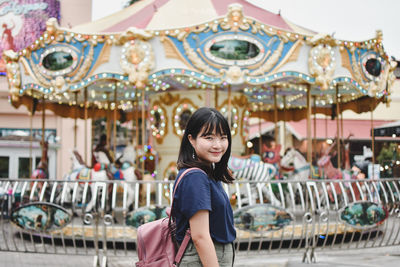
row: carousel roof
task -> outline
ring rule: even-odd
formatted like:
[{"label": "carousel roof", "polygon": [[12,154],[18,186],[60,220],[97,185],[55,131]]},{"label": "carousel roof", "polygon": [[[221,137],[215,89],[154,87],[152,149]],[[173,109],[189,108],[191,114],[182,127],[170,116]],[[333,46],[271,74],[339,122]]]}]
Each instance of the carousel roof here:
[{"label": "carousel roof", "polygon": [[194,26],[212,21],[216,18],[225,16],[230,4],[235,3],[240,4],[243,8],[243,12],[248,16],[253,18],[266,25],[269,25],[284,30],[306,34],[315,34],[316,32],[303,28],[292,23],[279,15],[260,8],[244,0],[206,0],[198,1],[176,0],[142,0],[118,12],[95,21],[77,26],[71,30],[75,32],[87,33],[100,32],[109,33],[122,32],[131,27],[150,30],[160,30],[174,28],[184,28]]},{"label": "carousel roof", "polygon": [[393,71],[395,66],[384,51],[381,32],[377,32],[376,38],[360,42],[334,39],[331,35],[318,34],[295,25],[278,15],[259,8],[245,1],[218,0],[192,1],[175,0],[143,0],[109,17],[70,29],[60,28],[55,19],[48,20],[46,32],[30,46],[17,53],[5,51],[11,104],[17,107],[22,104],[31,109],[49,109],[64,117],[103,117],[109,115],[111,110],[121,110],[113,116],[124,116],[128,119],[147,104],[145,95],[184,90],[221,90],[241,93],[243,98],[235,101],[248,107],[252,115],[268,119],[299,120],[305,118],[307,113],[306,107],[312,105],[314,112],[330,115],[337,110],[333,107],[340,103],[340,110],[351,109],[358,113],[368,111],[379,103],[389,99],[391,85],[394,79]]}]

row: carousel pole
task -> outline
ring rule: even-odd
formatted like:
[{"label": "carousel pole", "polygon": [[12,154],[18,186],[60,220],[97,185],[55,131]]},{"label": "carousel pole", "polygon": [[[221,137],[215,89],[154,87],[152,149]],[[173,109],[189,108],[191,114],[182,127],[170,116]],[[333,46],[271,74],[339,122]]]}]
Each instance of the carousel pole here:
[{"label": "carousel pole", "polygon": [[262,159],[263,154],[262,156],[262,132],[261,115],[261,107],[262,103],[259,103],[258,111],[259,115],[258,119],[259,135],[259,154]]},{"label": "carousel pole", "polygon": [[113,120],[113,147],[114,159],[115,161],[116,153],[116,140],[117,134],[116,136],[117,128],[117,104],[118,106],[117,99],[117,87],[116,85],[114,92],[114,103]]},{"label": "carousel pole", "polygon": [[274,138],[276,143],[278,143],[278,112],[277,95],[277,90],[276,86],[273,86],[274,96]]},{"label": "carousel pole", "polygon": [[32,133],[33,123],[33,103],[32,106],[31,111],[29,111],[30,129],[30,137],[29,154],[29,173],[32,174],[32,147],[33,137]]},{"label": "carousel pole", "polygon": [[[345,148],[344,145],[345,145],[344,142],[344,137],[343,116],[343,112],[340,112],[340,134],[343,146],[342,145],[343,153],[343,158],[342,156],[343,165],[345,165],[344,158],[344,151],[345,153],[344,148]],[[338,153],[341,153],[341,151],[338,151]],[[343,170],[345,167],[346,166],[343,166]]]},{"label": "carousel pole", "polygon": [[231,111],[232,107],[231,98],[231,84],[228,84],[228,120],[230,128],[232,126],[231,123],[231,118],[232,120],[231,115],[232,117]]},{"label": "carousel pole", "polygon": [[87,131],[88,133],[87,124],[88,113],[87,106],[87,87],[85,87],[84,90],[84,122],[85,120],[84,127],[84,158],[86,163],[88,162],[87,155],[87,146],[88,142],[87,137]]},{"label": "carousel pole", "polygon": [[[77,119],[78,115],[77,113],[78,109],[76,108],[75,110],[74,127],[74,147],[76,150],[77,146]],[[77,92],[74,92],[75,96],[75,107],[79,107],[78,106],[78,97]]]},{"label": "carousel pole", "polygon": [[214,105],[215,109],[218,109],[218,101],[219,95],[218,90],[218,86],[215,86],[214,97]]},{"label": "carousel pole", "polygon": [[312,151],[311,124],[311,112],[312,114],[311,105],[311,87],[312,86],[308,85],[307,92],[307,161],[310,163],[312,163]]},{"label": "carousel pole", "polygon": [[111,104],[110,95],[109,91],[108,93],[107,91],[107,105],[106,126],[106,131],[107,143],[107,147],[110,148],[111,129],[110,114]]},{"label": "carousel pole", "polygon": [[136,102],[134,102],[136,110],[135,117],[135,138],[136,142],[133,142],[134,145],[135,143],[137,147],[139,144],[139,107],[138,94],[137,89],[136,87],[135,92]]},{"label": "carousel pole", "polygon": [[341,166],[341,157],[340,153],[341,149],[340,140],[340,128],[339,117],[340,111],[339,90],[339,86],[340,85],[336,84],[336,113],[337,131],[337,145],[336,143],[337,149],[337,168],[340,168]]},{"label": "carousel pole", "polygon": [[286,97],[287,96],[283,95],[283,117],[284,115],[283,124],[283,141],[282,148],[283,146],[283,151],[286,151],[286,134],[287,136],[286,129]]},{"label": "carousel pole", "polygon": [[317,142],[317,136],[316,131],[317,133],[316,118],[316,98],[317,97],[313,96],[313,105],[314,109],[313,114],[314,114],[313,119],[313,136],[312,149],[313,153],[312,154],[312,158],[316,159],[316,154],[317,148],[316,150]]},{"label": "carousel pole", "polygon": [[[145,141],[146,127],[145,110],[145,91],[143,88],[142,95],[142,142],[143,156],[145,155]],[[145,164],[144,157],[143,157],[142,163],[142,167],[143,175],[145,172]]]},{"label": "carousel pole", "polygon": [[372,133],[371,134],[372,136],[371,140],[372,152],[372,174],[374,177],[374,173],[375,157],[375,137],[373,128],[373,124],[374,120],[373,113],[374,108],[372,102],[371,104],[371,129]]},{"label": "carousel pole", "polygon": [[45,135],[45,99],[43,94],[42,99],[42,136],[41,140],[42,144],[41,143],[42,149],[42,154],[44,149]]}]

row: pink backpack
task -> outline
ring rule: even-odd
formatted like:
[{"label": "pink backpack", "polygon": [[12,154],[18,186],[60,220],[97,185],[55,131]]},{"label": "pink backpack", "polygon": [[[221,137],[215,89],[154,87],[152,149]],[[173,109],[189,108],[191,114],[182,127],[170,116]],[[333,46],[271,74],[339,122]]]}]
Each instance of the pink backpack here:
[{"label": "pink backpack", "polygon": [[[171,236],[171,228],[174,228],[174,222],[169,218],[163,218],[158,220],[141,225],[137,231],[137,252],[139,260],[136,264],[136,267],[144,267],[148,266],[155,267],[163,267],[178,266],[180,262],[191,237],[190,234],[190,229],[188,229],[178,251],[176,251],[174,242]],[[177,182],[172,196],[171,209],[173,206],[173,201],[174,193],[181,180],[190,170],[198,169],[200,168],[189,168],[182,173]],[[168,226],[171,222],[172,227]]]}]

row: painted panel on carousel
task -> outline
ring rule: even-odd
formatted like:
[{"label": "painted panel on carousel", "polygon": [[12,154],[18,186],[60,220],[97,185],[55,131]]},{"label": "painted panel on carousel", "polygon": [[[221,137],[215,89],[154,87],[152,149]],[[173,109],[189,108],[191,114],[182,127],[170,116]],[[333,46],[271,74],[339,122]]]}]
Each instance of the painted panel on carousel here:
[{"label": "painted panel on carousel", "polygon": [[383,207],[375,203],[371,202],[354,202],[345,207],[340,210],[340,220],[341,220],[352,227],[362,229],[372,228],[377,226],[383,223],[388,217],[388,211]]},{"label": "painted panel on carousel", "polygon": [[261,42],[249,36],[245,35],[237,35],[225,34],[216,37],[206,43],[204,47],[205,55],[210,59],[215,62],[219,64],[226,65],[230,65],[234,63],[240,65],[251,65],[262,60],[265,55],[263,46]]},{"label": "painted panel on carousel", "polygon": [[239,209],[234,212],[234,219],[235,227],[241,230],[252,231],[258,232],[265,231],[279,230],[290,224],[294,219],[293,215],[283,209],[267,204],[256,204]]},{"label": "painted panel on carousel", "polygon": [[58,205],[50,203],[41,202],[37,202],[21,206],[11,212],[11,219],[12,223],[25,230],[28,230],[40,232],[44,232],[61,229],[67,225],[71,220],[71,216],[66,209]]},{"label": "painted panel on carousel", "polygon": [[127,217],[126,218],[126,224],[133,227],[137,228],[141,225],[150,222],[163,218],[167,217],[166,208],[168,207],[162,206],[151,206],[149,207],[144,207],[137,209],[132,212],[128,213]]}]

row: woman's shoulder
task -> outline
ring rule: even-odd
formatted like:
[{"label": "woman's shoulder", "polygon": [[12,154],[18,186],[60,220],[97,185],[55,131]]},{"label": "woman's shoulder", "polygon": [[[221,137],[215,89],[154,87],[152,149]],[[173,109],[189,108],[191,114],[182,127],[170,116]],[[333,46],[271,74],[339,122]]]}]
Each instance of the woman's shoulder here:
[{"label": "woman's shoulder", "polygon": [[[198,182],[202,181],[205,182],[209,182],[209,178],[207,174],[202,169],[198,168],[184,168],[186,169],[181,169],[178,174],[179,179],[184,173],[183,181],[191,180],[195,180]],[[186,170],[186,174],[185,172]]]},{"label": "woman's shoulder", "polygon": [[178,173],[178,177],[179,177],[184,174],[186,176],[201,176],[208,177],[208,176],[204,170],[194,167],[196,168],[186,168],[180,169]]}]

